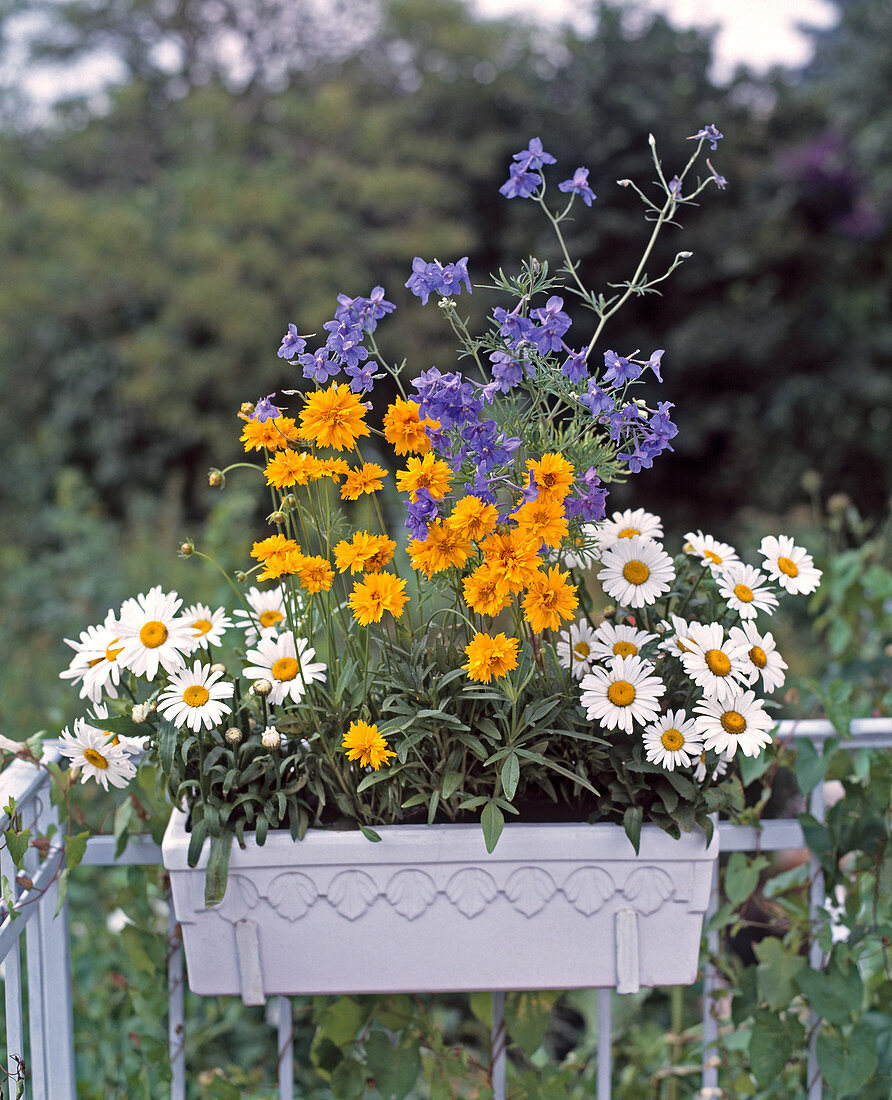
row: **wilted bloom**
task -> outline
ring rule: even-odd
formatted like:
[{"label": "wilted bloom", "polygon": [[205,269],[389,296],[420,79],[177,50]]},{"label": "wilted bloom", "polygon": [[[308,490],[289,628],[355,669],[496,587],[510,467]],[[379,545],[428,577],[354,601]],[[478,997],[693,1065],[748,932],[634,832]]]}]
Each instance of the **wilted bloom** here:
[{"label": "wilted bloom", "polygon": [[723,138],[723,134],[719,132],[714,124],[708,124],[702,128],[696,133],[688,138],[688,140],[694,140],[705,139],[710,142],[710,148],[714,151],[717,147],[717,142]]}]

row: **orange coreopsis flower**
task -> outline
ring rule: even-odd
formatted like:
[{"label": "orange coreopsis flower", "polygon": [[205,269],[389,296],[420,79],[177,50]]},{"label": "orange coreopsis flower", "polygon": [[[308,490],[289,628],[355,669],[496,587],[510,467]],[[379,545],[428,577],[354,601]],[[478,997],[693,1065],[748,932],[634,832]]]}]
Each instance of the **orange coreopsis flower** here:
[{"label": "orange coreopsis flower", "polygon": [[517,530],[507,534],[497,532],[487,537],[481,544],[485,562],[511,592],[517,592],[526,587],[538,569],[538,545],[535,540]]},{"label": "orange coreopsis flower", "polygon": [[468,661],[463,667],[468,673],[470,678],[480,682],[488,683],[495,677],[500,677],[517,667],[518,640],[514,638],[509,639],[503,632],[492,637],[487,634],[477,633],[465,649]]},{"label": "orange coreopsis flower", "polygon": [[341,572],[377,572],[391,560],[397,544],[385,536],[375,536],[365,532],[356,532],[350,541],[342,540],[334,548],[336,567]]},{"label": "orange coreopsis flower", "polygon": [[492,567],[483,564],[463,579],[463,588],[465,601],[472,610],[480,614],[492,617],[498,614],[510,603],[510,590]]},{"label": "orange coreopsis flower", "polygon": [[422,488],[426,489],[434,499],[443,499],[449,490],[453,475],[448,463],[435,458],[432,454],[427,454],[420,458],[410,458],[406,470],[397,472],[396,476],[398,491],[410,493],[413,501],[417,499],[417,493]]},{"label": "orange coreopsis flower", "polygon": [[545,629],[557,630],[563,621],[573,618],[578,602],[576,586],[568,583],[569,572],[563,572],[555,565],[547,574],[539,570],[530,582],[524,600],[525,617],[535,633],[539,633]]},{"label": "orange coreopsis flower", "polygon": [[495,505],[487,503],[472,494],[459,500],[446,522],[450,529],[470,540],[478,541],[492,533],[498,521],[498,510]]},{"label": "orange coreopsis flower", "polygon": [[320,478],[325,477],[329,477],[336,482],[342,477],[347,475],[350,470],[350,466],[344,459],[334,458],[318,459],[318,475]]},{"label": "orange coreopsis flower", "polygon": [[367,576],[356,583],[348,602],[356,621],[363,625],[380,621],[385,611],[389,613],[395,618],[399,618],[408,599],[404,591],[406,582],[391,573],[379,572]]},{"label": "orange coreopsis flower", "polygon": [[289,441],[297,441],[297,430],[295,421],[291,418],[281,416],[261,422],[253,419],[246,421],[240,440],[244,445],[245,451],[258,450],[275,450],[287,447]]},{"label": "orange coreopsis flower", "polygon": [[296,485],[303,486],[318,475],[319,460],[307,452],[288,449],[276,452],[267,464],[265,471],[267,484],[280,489]]},{"label": "orange coreopsis flower", "polygon": [[360,720],[352,722],[340,745],[345,751],[349,760],[359,762],[362,767],[370,766],[377,771],[383,762],[385,764],[397,754],[389,749],[387,741],[379,732],[376,724],[372,725]]},{"label": "orange coreopsis flower", "polygon": [[370,430],[365,423],[366,407],[346,384],[340,385],[334,384],[328,389],[309,394],[300,415],[300,435],[302,439],[313,442],[319,446],[341,450],[353,448],[357,438],[370,435]]},{"label": "orange coreopsis flower", "polygon": [[349,470],[340,491],[341,499],[355,501],[363,494],[369,494],[381,489],[387,471],[379,465],[372,463],[364,463],[362,466]]},{"label": "orange coreopsis flower", "polygon": [[310,594],[330,590],[334,577],[334,571],[329,563],[325,558],[318,556],[304,556],[297,571],[300,583]]},{"label": "orange coreopsis flower", "polygon": [[544,544],[549,547],[558,547],[568,534],[568,525],[561,500],[547,495],[540,495],[534,500],[528,501],[515,511],[514,516],[519,531]]},{"label": "orange coreopsis flower", "polygon": [[263,562],[274,555],[290,550],[300,549],[295,541],[281,534],[275,534],[263,540],[254,543],[251,550],[251,556]]},{"label": "orange coreopsis flower", "polygon": [[264,559],[264,570],[258,574],[257,580],[269,580],[292,575],[299,572],[305,557],[295,543],[293,546],[274,553]]},{"label": "orange coreopsis flower", "polygon": [[534,475],[536,485],[540,496],[545,496],[563,501],[573,484],[574,478],[574,466],[559,454],[545,453],[539,461],[527,460],[527,466]]},{"label": "orange coreopsis flower", "polygon": [[403,455],[408,453],[425,454],[430,450],[430,440],[425,428],[439,429],[439,421],[428,419],[421,420],[419,406],[414,402],[397,397],[395,401],[389,408],[383,419],[383,427],[385,438],[394,448],[397,455]]},{"label": "orange coreopsis flower", "polygon": [[410,540],[408,549],[413,568],[423,571],[428,577],[451,566],[462,567],[472,551],[471,543],[438,520],[429,526],[427,540]]}]

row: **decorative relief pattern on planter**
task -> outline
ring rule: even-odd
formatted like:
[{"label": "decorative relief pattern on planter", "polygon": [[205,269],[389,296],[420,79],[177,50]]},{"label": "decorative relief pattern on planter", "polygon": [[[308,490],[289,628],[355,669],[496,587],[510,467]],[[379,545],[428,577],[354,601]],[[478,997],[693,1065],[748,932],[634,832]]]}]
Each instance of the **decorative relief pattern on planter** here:
[{"label": "decorative relief pattern on planter", "polygon": [[429,873],[416,868],[403,868],[390,875],[386,882],[379,883],[369,874],[356,868],[338,872],[326,886],[300,871],[278,873],[265,887],[259,875],[253,879],[241,874],[230,874],[226,896],[221,904],[207,910],[201,902],[195,906],[196,912],[211,913],[233,924],[264,900],[290,923],[300,920],[319,901],[325,899],[341,917],[354,922],[382,897],[404,919],[414,922],[436,903],[441,895],[469,920],[473,920],[501,898],[529,919],[562,897],[586,918],[594,915],[619,892],[638,913],[649,916],[674,898],[681,902],[687,900],[687,891],[679,891],[669,874],[657,866],[635,867],[620,887],[606,870],[596,865],[585,865],[572,871],[560,887],[549,872],[538,866],[515,867],[500,886],[491,873],[477,866],[464,867],[451,875],[443,888],[439,888]]}]

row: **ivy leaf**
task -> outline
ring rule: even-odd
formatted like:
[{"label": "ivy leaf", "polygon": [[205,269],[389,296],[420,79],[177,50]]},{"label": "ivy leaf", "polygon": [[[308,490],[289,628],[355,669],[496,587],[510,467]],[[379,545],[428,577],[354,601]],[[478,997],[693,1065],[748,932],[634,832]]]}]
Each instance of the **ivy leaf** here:
[{"label": "ivy leaf", "polygon": [[373,1030],[366,1041],[366,1063],[369,1071],[375,1079],[378,1092],[388,1100],[401,1100],[411,1092],[417,1081],[421,1068],[421,1059],[418,1040],[405,1034],[399,1045],[395,1045],[385,1031]]},{"label": "ivy leaf", "polygon": [[804,1027],[796,1019],[761,1009],[756,1015],[751,1034],[749,1046],[750,1067],[759,1085],[766,1088],[779,1076],[786,1062],[796,1056],[804,1041]]},{"label": "ivy leaf", "polygon": [[23,858],[28,849],[31,835],[30,829],[26,829],[19,831],[9,827],[4,833],[7,848],[13,861],[17,867],[21,867]]},{"label": "ivy leaf", "polygon": [[865,1020],[859,1020],[849,1032],[824,1027],[818,1036],[816,1047],[817,1061],[826,1082],[841,1096],[857,1091],[867,1084],[876,1071],[878,1064],[878,1054],[874,1029]]},{"label": "ivy leaf", "polygon": [[753,949],[759,961],[757,968],[757,982],[760,999],[766,1002],[769,1008],[775,1011],[786,1008],[796,994],[795,981],[799,973],[806,964],[803,958],[775,938],[767,938],[754,945]]},{"label": "ivy leaf", "polygon": [[745,853],[737,851],[731,854],[725,870],[724,884],[725,894],[731,903],[738,906],[752,895],[758,884],[760,872],[769,865],[769,860],[763,855],[750,860]]},{"label": "ivy leaf", "polygon": [[825,972],[805,969],[796,977],[796,983],[800,991],[806,996],[813,1011],[823,1019],[833,1025],[842,1026],[850,1023],[853,1015],[861,1010],[863,998],[863,984],[858,968],[851,964],[845,969],[838,965],[833,965]]},{"label": "ivy leaf", "polygon": [[65,845],[65,854],[66,866],[69,870],[77,866],[82,860],[84,856],[90,831],[87,830],[74,835],[64,835]]},{"label": "ivy leaf", "polygon": [[829,753],[821,756],[813,743],[806,738],[797,743],[796,768],[796,776],[798,785],[802,793],[807,795],[825,778],[830,760]]}]

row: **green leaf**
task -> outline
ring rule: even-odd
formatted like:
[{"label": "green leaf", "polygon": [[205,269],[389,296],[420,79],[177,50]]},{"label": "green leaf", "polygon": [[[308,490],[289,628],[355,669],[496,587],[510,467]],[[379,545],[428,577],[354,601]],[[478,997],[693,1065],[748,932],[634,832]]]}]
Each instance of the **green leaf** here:
[{"label": "green leaf", "polygon": [[786,1062],[797,1055],[804,1040],[804,1028],[796,1019],[760,1009],[754,1020],[749,1043],[749,1053],[750,1067],[759,1085],[766,1088],[779,1077]]},{"label": "green leaf", "polygon": [[366,1062],[369,1072],[375,1079],[377,1091],[387,1100],[401,1100],[411,1092],[417,1081],[421,1068],[421,1059],[418,1041],[410,1035],[405,1035],[397,1047],[385,1031],[373,1030],[365,1042]]},{"label": "green leaf", "polygon": [[90,830],[86,830],[74,835],[64,835],[65,845],[65,855],[66,865],[69,870],[77,866],[82,860],[86,851],[87,841],[90,834]]},{"label": "green leaf", "polygon": [[504,814],[494,802],[490,801],[486,804],[481,814],[481,821],[486,849],[490,854],[494,851],[504,825]]},{"label": "green leaf", "polygon": [[212,906],[221,902],[225,896],[233,837],[227,830],[223,834],[211,837],[206,873],[205,886],[205,906]]},{"label": "green leaf", "polygon": [[196,866],[200,857],[204,842],[207,837],[208,832],[206,823],[203,818],[193,822],[187,853],[187,860],[188,866],[192,867]]},{"label": "green leaf", "polygon": [[21,867],[24,856],[28,849],[31,835],[30,829],[26,829],[19,831],[9,828],[4,833],[7,848],[13,861],[17,867]]},{"label": "green leaf", "polygon": [[831,1024],[841,1026],[851,1023],[853,1014],[861,1012],[863,998],[863,983],[857,966],[851,965],[844,968],[835,963],[826,971],[803,969],[796,978],[797,987],[808,999],[810,1006],[817,1015]]},{"label": "green leaf", "polygon": [[54,913],[54,916],[58,916],[64,906],[67,895],[69,872],[67,868],[63,868],[59,873],[56,879],[57,895],[57,900]]},{"label": "green leaf", "polygon": [[444,800],[450,799],[461,786],[464,778],[462,773],[455,771],[448,771],[444,777],[441,784],[441,795]]},{"label": "green leaf", "polygon": [[878,1055],[875,1030],[865,1020],[859,1020],[851,1030],[846,1031],[824,1027],[818,1035],[816,1047],[817,1061],[826,1082],[840,1096],[857,1091],[867,1084],[876,1071],[878,1064]]},{"label": "green leaf", "polygon": [[331,1084],[332,1096],[337,1100],[358,1100],[366,1094],[367,1073],[362,1064],[351,1058],[346,1058],[336,1066],[331,1076]]},{"label": "green leaf", "polygon": [[532,1056],[544,1042],[551,1010],[559,994],[554,992],[535,991],[533,992],[509,993],[506,997],[504,1014],[507,1031],[511,1038],[528,1056]]},{"label": "green leaf", "polygon": [[177,730],[170,722],[161,722],[159,726],[158,735],[159,758],[164,773],[169,776],[173,772],[177,743]]},{"label": "green leaf", "polygon": [[369,1012],[355,997],[343,996],[331,1000],[322,1010],[316,1019],[317,1027],[317,1034],[329,1040],[337,1046],[342,1048],[347,1046],[357,1038],[365,1025]]},{"label": "green leaf", "polygon": [[769,1008],[776,1011],[788,1007],[797,991],[795,986],[796,978],[806,964],[805,960],[796,952],[775,938],[767,938],[754,945],[754,952],[759,961],[757,968],[757,982],[760,999],[766,1002]]},{"label": "green leaf", "polygon": [[640,845],[640,835],[643,822],[643,808],[640,806],[630,806],[625,811],[623,817],[623,826],[628,837],[637,855],[639,853]]},{"label": "green leaf", "polygon": [[807,795],[825,778],[831,757],[827,753],[823,756],[819,754],[814,744],[809,739],[803,739],[796,742],[796,776],[798,785],[801,792]]},{"label": "green leaf", "polygon": [[470,1009],[473,1015],[478,1020],[487,1028],[492,1028],[492,995],[490,992],[479,991],[469,994]]},{"label": "green leaf", "polygon": [[728,861],[724,876],[724,888],[726,896],[731,903],[738,906],[752,895],[758,884],[760,874],[763,869],[769,865],[768,857],[761,856],[750,859],[742,852],[733,852]]},{"label": "green leaf", "polygon": [[740,756],[737,762],[742,783],[747,786],[760,778],[774,763],[769,752],[763,752],[754,757]]},{"label": "green leaf", "polygon": [[502,765],[501,772],[501,780],[505,796],[508,800],[512,800],[516,792],[520,774],[519,760],[516,754],[510,753],[505,759]]},{"label": "green leaf", "polygon": [[382,838],[374,829],[364,825],[360,825],[360,831],[366,839],[372,842],[380,842]]}]

